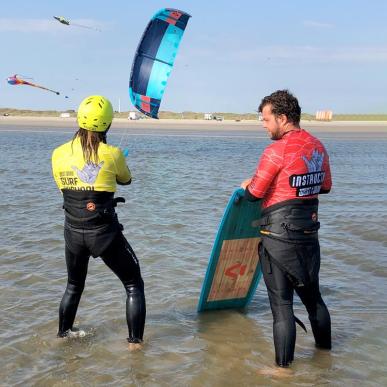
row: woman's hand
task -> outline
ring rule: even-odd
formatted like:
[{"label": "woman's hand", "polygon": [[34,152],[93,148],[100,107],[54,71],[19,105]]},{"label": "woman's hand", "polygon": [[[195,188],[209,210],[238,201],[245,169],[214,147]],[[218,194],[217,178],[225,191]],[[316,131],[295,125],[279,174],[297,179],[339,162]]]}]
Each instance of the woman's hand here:
[{"label": "woman's hand", "polygon": [[241,188],[246,189],[246,188],[251,182],[251,178],[245,180],[241,183],[240,187],[241,185]]}]

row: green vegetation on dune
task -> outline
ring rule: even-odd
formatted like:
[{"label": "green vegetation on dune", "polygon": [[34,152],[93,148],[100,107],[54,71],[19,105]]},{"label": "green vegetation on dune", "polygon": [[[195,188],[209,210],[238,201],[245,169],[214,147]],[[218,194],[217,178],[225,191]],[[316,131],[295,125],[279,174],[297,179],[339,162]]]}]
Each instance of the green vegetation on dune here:
[{"label": "green vegetation on dune", "polygon": [[5,108],[0,108],[0,115],[2,116],[6,115],[15,116],[22,116],[43,117],[59,117],[62,112],[49,110],[39,111],[41,110],[25,110],[21,109]]},{"label": "green vegetation on dune", "polygon": [[333,116],[333,120],[336,121],[387,121],[387,114],[338,114]]},{"label": "green vegetation on dune", "polygon": [[[387,121],[387,114],[333,114],[332,122],[333,121]],[[310,114],[302,114],[301,119],[304,120],[315,120],[315,116]]]},{"label": "green vegetation on dune", "polygon": [[[159,111],[159,119],[187,119],[194,120],[198,119],[200,120],[204,119],[204,113],[200,112],[196,112],[188,111],[181,112]],[[211,114],[214,116],[221,116],[225,120],[256,120],[258,116],[256,113],[251,113],[242,114],[232,113],[212,112]],[[115,112],[115,118],[127,118],[129,112],[120,112],[122,113]]]},{"label": "green vegetation on dune", "polygon": [[[76,112],[73,110],[62,111],[46,110],[27,110],[8,108],[0,108],[0,116],[9,116],[54,117],[59,117],[63,113],[69,113],[71,117],[76,117]],[[387,114],[334,114],[332,121],[387,121]],[[204,119],[204,113],[187,111],[179,113],[178,112],[160,111],[159,116],[160,119]],[[221,117],[225,120],[232,120],[236,121],[249,120],[257,120],[257,113],[247,113],[243,114],[218,112],[212,112],[213,116]],[[115,118],[128,118],[129,112],[115,112]],[[304,112],[301,117],[302,120],[315,120],[315,116]]]},{"label": "green vegetation on dune", "polygon": [[[200,112],[196,112],[186,111],[181,113],[177,113],[165,111],[159,113],[159,118],[165,118],[169,119],[174,118],[179,119],[200,119],[200,120],[204,119],[204,113]],[[218,117],[223,117],[224,120],[256,120],[258,117],[256,113],[248,113],[242,114],[232,113],[216,112],[212,112],[211,115]]]}]

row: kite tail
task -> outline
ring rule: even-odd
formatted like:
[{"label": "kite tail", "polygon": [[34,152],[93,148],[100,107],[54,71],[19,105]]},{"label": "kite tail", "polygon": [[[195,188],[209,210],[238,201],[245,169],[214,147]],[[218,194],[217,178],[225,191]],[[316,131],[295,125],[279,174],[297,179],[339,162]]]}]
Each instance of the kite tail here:
[{"label": "kite tail", "polygon": [[82,25],[74,23],[71,23],[71,25],[79,27],[88,29],[92,30],[96,30],[96,31],[100,32],[102,31],[94,27]]}]

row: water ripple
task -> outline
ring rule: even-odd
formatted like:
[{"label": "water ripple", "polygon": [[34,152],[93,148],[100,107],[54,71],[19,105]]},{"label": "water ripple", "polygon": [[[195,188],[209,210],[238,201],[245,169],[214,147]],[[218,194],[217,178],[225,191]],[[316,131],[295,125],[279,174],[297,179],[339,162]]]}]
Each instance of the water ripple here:
[{"label": "water ripple", "polygon": [[[127,203],[118,207],[119,218],[125,227],[124,232],[139,258],[144,279],[147,302],[147,317],[144,349],[136,353],[126,352],[125,292],[121,284],[100,259],[90,260],[88,279],[75,322],[89,333],[83,340],[56,340],[58,306],[66,284],[61,198],[51,178],[50,157],[53,148],[71,137],[70,133],[3,133],[0,151],[5,161],[0,168],[3,195],[0,207],[0,252],[2,263],[0,275],[1,308],[0,357],[3,385],[130,385],[153,386],[184,385],[195,386],[232,385],[282,385],[279,380],[257,376],[260,369],[273,364],[272,319],[264,283],[260,284],[249,308],[243,311],[226,311],[197,314],[196,308],[201,286],[217,228],[230,192],[254,171],[257,160],[268,140],[239,137],[173,136],[131,136],[129,162],[134,178],[132,186],[119,188],[118,194],[126,197]],[[385,385],[387,369],[385,363],[387,338],[386,266],[387,186],[385,175],[387,138],[382,136],[377,140],[342,138],[333,134],[324,142],[331,156],[334,186],[331,194],[320,197],[322,267],[320,276],[321,290],[332,316],[333,350],[329,353],[315,349],[307,315],[299,300],[295,299],[295,312],[308,326],[308,334],[297,330],[296,360],[294,366],[295,378],[288,381],[288,385]],[[34,154],[34,158],[19,158],[20,153]],[[121,137],[112,133],[111,141],[118,143]]]}]

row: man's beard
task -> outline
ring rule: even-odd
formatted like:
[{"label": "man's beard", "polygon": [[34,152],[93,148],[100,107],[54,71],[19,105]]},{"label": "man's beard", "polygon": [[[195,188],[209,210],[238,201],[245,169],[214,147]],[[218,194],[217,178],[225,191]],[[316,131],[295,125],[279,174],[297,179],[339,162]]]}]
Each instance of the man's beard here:
[{"label": "man's beard", "polygon": [[271,140],[272,140],[276,141],[281,139],[282,137],[279,132],[275,133],[271,135]]},{"label": "man's beard", "polygon": [[281,139],[282,138],[282,134],[279,132],[281,132],[277,119],[276,120],[277,126],[277,130],[273,133],[271,133],[271,140],[272,140],[276,141]]}]

